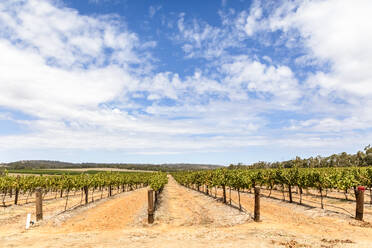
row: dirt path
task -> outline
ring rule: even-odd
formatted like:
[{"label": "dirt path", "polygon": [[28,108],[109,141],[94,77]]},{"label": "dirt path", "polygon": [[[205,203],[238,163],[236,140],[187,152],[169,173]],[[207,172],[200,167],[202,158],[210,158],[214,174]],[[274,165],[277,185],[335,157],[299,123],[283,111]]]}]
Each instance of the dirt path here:
[{"label": "dirt path", "polygon": [[160,224],[165,224],[173,226],[189,226],[193,225],[216,226],[230,226],[243,223],[251,219],[250,216],[237,210],[216,201],[209,197],[179,185],[175,181],[172,177],[169,177],[168,183],[162,192],[159,203],[160,206],[156,213],[156,222]]}]

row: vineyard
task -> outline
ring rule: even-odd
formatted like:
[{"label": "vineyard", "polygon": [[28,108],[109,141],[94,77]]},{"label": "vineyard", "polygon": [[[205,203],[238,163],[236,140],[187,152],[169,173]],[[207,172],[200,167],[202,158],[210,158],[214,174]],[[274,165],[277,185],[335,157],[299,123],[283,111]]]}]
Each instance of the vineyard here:
[{"label": "vineyard", "polygon": [[10,176],[6,174],[0,177],[0,189],[2,202],[2,206],[5,207],[13,204],[18,205],[22,199],[25,204],[30,203],[30,199],[37,189],[41,190],[44,199],[53,199],[66,197],[65,211],[67,207],[70,194],[75,196],[77,192],[81,192],[81,198],[80,205],[84,194],[84,203],[87,204],[89,200],[94,201],[94,194],[102,199],[104,192],[107,191],[107,197],[113,196],[115,190],[118,193],[132,190],[148,186],[158,192],[167,182],[167,178],[165,173],[147,173],[129,172],[125,173],[105,172],[90,174],[81,173],[77,175],[45,176]]},{"label": "vineyard", "polygon": [[[269,198],[273,190],[281,189],[283,196],[284,201],[285,199],[284,192],[288,192],[289,202],[293,203],[293,191],[294,187],[299,196],[299,204],[302,204],[302,197],[304,190],[314,189],[319,192],[320,198],[320,206],[324,209],[323,199],[329,192],[334,190],[344,192],[345,200],[348,200],[348,192],[353,191],[355,196],[357,192],[357,187],[362,185],[369,187],[370,194],[372,190],[372,167],[349,167],[345,168],[297,168],[275,169],[233,169],[235,170],[222,169],[206,171],[190,172],[178,172],[172,174],[177,181],[182,185],[199,190],[199,192],[202,187],[206,194],[212,194],[213,187],[217,193],[217,188],[222,188],[222,194],[223,202],[226,203],[226,189],[229,188],[237,191],[240,199],[240,191],[249,190],[257,186],[269,190]],[[370,202],[372,205],[372,193],[370,195]],[[241,207],[239,199],[239,207]]]},{"label": "vineyard", "polygon": [[[368,247],[372,233],[372,198],[371,193],[372,167],[289,168],[228,168],[209,170],[173,172],[169,174],[158,172],[98,172],[83,173],[48,175],[48,171],[42,171],[43,175],[11,175],[5,172],[0,178],[1,205],[4,211],[0,218],[0,232],[14,239],[4,238],[0,239],[6,246],[23,246],[25,241],[29,247],[33,244],[29,242],[43,241],[34,247],[50,247],[62,236],[67,234],[77,239],[64,241],[79,247],[83,246],[81,242],[90,232],[101,231],[100,237],[104,237],[106,231],[116,237],[108,242],[106,247],[119,247],[123,239],[131,240],[129,247],[150,246],[155,234],[157,241],[166,244],[171,240],[170,248],[184,241],[184,247],[193,246],[198,247],[197,240],[204,240],[206,246],[213,244],[217,247],[222,247],[226,242],[234,246],[244,246],[248,239],[253,248],[265,242],[265,247]],[[44,218],[38,222],[19,239],[18,235],[19,230],[24,230],[24,219],[27,213],[37,213],[38,200],[42,199]],[[366,189],[364,221],[354,221],[356,196],[361,185]],[[331,240],[326,234],[328,231],[334,233]],[[257,208],[262,214],[256,219]],[[211,227],[220,229],[210,233]],[[255,241],[252,241],[252,232],[255,232]],[[94,241],[98,243],[109,241],[105,240]],[[355,236],[348,236],[351,231]]]}]

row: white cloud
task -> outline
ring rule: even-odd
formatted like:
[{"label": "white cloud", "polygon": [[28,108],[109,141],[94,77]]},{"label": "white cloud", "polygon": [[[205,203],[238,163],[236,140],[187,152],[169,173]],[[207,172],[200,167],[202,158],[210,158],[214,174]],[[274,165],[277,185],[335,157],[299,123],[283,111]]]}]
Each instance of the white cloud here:
[{"label": "white cloud", "polygon": [[[42,149],[122,149],[134,152],[155,152],[207,149],[218,149],[222,146],[234,145],[239,146],[250,143],[234,136],[227,139],[221,138],[221,132],[230,135],[232,124],[219,114],[231,112],[235,105],[230,103],[228,108],[218,101],[202,106],[199,101],[204,96],[211,93],[228,94],[229,88],[205,76],[200,71],[182,81],[176,73],[167,72],[152,74],[142,77],[130,65],[139,61],[134,43],[138,42],[137,36],[129,32],[119,30],[118,24],[110,18],[81,16],[74,10],[54,6],[47,1],[28,1],[21,4],[15,13],[10,10],[16,2],[5,2],[0,5],[0,14],[3,27],[0,42],[0,105],[9,109],[15,109],[34,117],[32,120],[12,120],[27,127],[30,132],[25,134],[1,135],[0,146],[3,149],[37,148]],[[257,129],[256,118],[247,116],[241,117],[232,113],[233,126],[240,137],[248,135]],[[139,97],[145,97],[139,92],[147,92],[149,100],[156,101],[147,110],[152,116],[128,113],[126,108],[135,107],[137,103],[127,96],[132,93]],[[168,112],[169,107],[156,103],[165,98],[176,100],[178,106],[174,107],[174,112]],[[108,55],[102,51],[108,46],[114,52]],[[196,119],[185,120],[176,119],[186,115]],[[209,139],[202,138],[203,135],[212,135]],[[194,107],[200,110],[194,113]],[[36,8],[37,2],[41,8]]]},{"label": "white cloud", "polygon": [[[137,36],[133,33],[120,31],[120,23],[113,17],[105,16],[98,18],[94,18],[86,16],[80,16],[77,11],[71,9],[54,6],[48,1],[29,0],[31,1],[6,1],[1,4],[0,22],[2,27],[2,36],[7,38],[20,46],[35,50],[44,58],[59,66],[68,67],[66,68],[89,65],[94,66],[103,66],[105,62],[128,63],[138,63],[139,59],[133,51],[135,44],[138,40]],[[115,52],[110,56],[105,54],[103,50],[110,47]]]},{"label": "white cloud", "polygon": [[179,34],[174,38],[179,42],[183,43],[182,48],[188,58],[199,58],[214,59],[225,55],[225,50],[228,48],[233,48],[240,47],[241,45],[239,37],[239,30],[234,29],[230,24],[227,17],[223,16],[220,17],[227,22],[221,27],[214,27],[203,21],[195,19],[191,21],[185,21],[185,15],[183,12],[179,17],[177,24]]},{"label": "white cloud", "polygon": [[[302,96],[298,83],[291,69],[285,66],[267,66],[257,61],[253,61],[245,56],[241,56],[234,59],[231,63],[222,64],[222,71],[227,74],[225,81],[229,83],[233,87],[238,86],[240,92],[245,93],[249,92],[256,93],[260,98],[260,94],[270,94],[270,97],[274,97],[277,103],[281,105],[291,105]],[[271,101],[267,98],[263,96],[267,103]],[[241,97],[247,98],[246,94]]]},{"label": "white cloud", "polygon": [[372,38],[372,19],[369,12],[372,8],[372,2],[367,0],[363,0],[356,2],[337,0],[330,0],[328,1],[308,1],[300,2],[297,7],[294,3],[292,6],[288,5],[286,9],[279,9],[270,20],[270,25],[273,30],[278,29],[286,30],[297,29],[304,40],[304,44],[309,50],[312,57],[318,60],[330,63],[330,71],[314,73],[314,76],[309,79],[309,83],[314,87],[319,86],[331,92],[333,91],[361,96],[371,96],[372,92],[371,80],[372,76],[372,71],[368,68],[372,68],[372,50],[369,49]]},{"label": "white cloud", "polygon": [[312,123],[312,129],[324,132],[336,132],[344,130],[367,129],[371,127],[370,122],[372,118],[371,110],[372,86],[372,53],[370,42],[372,38],[372,19],[369,12],[372,8],[372,2],[367,0],[355,2],[339,0],[319,1],[312,1],[285,2],[266,20],[267,26],[260,30],[285,31],[288,39],[300,37],[301,44],[307,53],[299,58],[295,62],[308,65],[316,65],[319,69],[309,75],[305,84],[308,88],[308,101],[310,109],[315,109],[320,101],[324,105],[317,111],[330,117],[322,119],[316,118],[300,123],[300,127]]},{"label": "white cloud", "polygon": [[[125,112],[118,112],[101,106],[106,103],[117,100],[130,91],[137,88],[138,80],[131,70],[131,64],[141,62],[135,50],[138,39],[136,35],[123,30],[122,24],[116,21],[114,17],[100,17],[96,18],[79,15],[75,10],[54,6],[48,1],[7,1],[0,3],[0,21],[1,25],[0,40],[0,106],[20,111],[37,119],[19,122],[30,127],[33,133],[6,137],[2,137],[2,143],[8,140],[40,140],[34,146],[68,146],[63,140],[64,136],[71,132],[71,139],[78,138],[79,134],[95,130],[101,135],[107,130],[138,130],[142,127],[152,129],[147,125],[140,126]],[[103,51],[107,48],[111,48],[113,52],[108,54]],[[96,143],[95,139],[88,139],[84,142]],[[25,143],[19,141],[17,147]],[[28,146],[33,146],[30,142]]]},{"label": "white cloud", "polygon": [[[244,30],[248,36],[252,36],[255,32],[256,30],[260,28],[261,22],[260,20],[262,16],[262,9],[259,2],[258,1],[254,1],[251,6],[250,11],[248,15],[243,11],[240,15],[239,19],[237,21],[238,28],[240,28]],[[239,26],[242,22],[244,25],[240,27]],[[245,20],[241,20],[241,18],[245,18]]]},{"label": "white cloud", "polygon": [[365,129],[370,127],[370,122],[356,117],[352,117],[345,119],[341,120],[333,118],[313,119],[304,121],[300,121],[293,123],[295,124],[289,128],[295,130],[300,130],[305,131],[305,130],[314,132],[333,133],[338,133],[346,131],[351,131],[357,129]]},{"label": "white cloud", "polygon": [[[134,153],[180,153],[190,151],[220,151],[251,146],[323,147],[330,146],[339,146],[342,140],[355,144],[368,140],[371,136],[359,134],[355,129],[366,130],[371,127],[372,88],[371,83],[372,54],[369,43],[372,39],[368,11],[371,7],[368,1],[354,3],[338,1],[307,1],[285,2],[266,13],[262,2],[254,2],[250,11],[221,13],[222,25],[218,27],[199,20],[187,21],[184,13],[178,17],[178,35],[176,39],[188,58],[206,58],[209,62],[197,64],[193,74],[186,76],[170,71],[151,71],[153,59],[147,49],[156,48],[156,41],[141,41],[137,34],[130,32],[118,16],[83,16],[76,11],[45,0],[25,1],[1,1],[0,9],[0,106],[25,113],[35,118],[31,120],[17,119],[11,115],[0,113],[0,119],[14,121],[29,128],[30,134],[2,135],[0,142],[0,149],[19,148],[66,149],[119,149]],[[303,50],[302,57],[296,59],[297,64],[317,66],[315,71],[300,82],[293,67],[276,61],[270,54],[256,55],[243,42],[259,39],[261,33],[283,31],[283,40],[300,40]],[[278,118],[285,123],[271,129],[276,119],[269,117],[271,113],[279,115],[276,111],[291,112],[293,116]],[[307,115],[307,119],[296,120],[296,115]],[[230,53],[229,49],[238,49],[240,54]],[[318,70],[320,65],[327,65],[327,70]],[[150,16],[155,16],[155,8],[149,10]],[[346,137],[331,137],[334,133]]]},{"label": "white cloud", "polygon": [[77,69],[68,71],[46,65],[42,57],[30,50],[18,49],[6,42],[0,40],[0,50],[3,56],[0,57],[0,96],[0,104],[9,107],[19,109],[30,114],[38,116],[44,114],[47,116],[54,113],[56,108],[68,108],[81,106],[90,107],[96,107],[100,103],[115,99],[129,83],[133,84],[135,82],[128,73],[114,66],[92,70],[87,70]]},{"label": "white cloud", "polygon": [[150,6],[149,9],[149,14],[150,18],[153,18],[158,11],[163,7],[161,6]]},{"label": "white cloud", "polygon": [[12,120],[11,114],[9,113],[0,113],[0,120]]}]

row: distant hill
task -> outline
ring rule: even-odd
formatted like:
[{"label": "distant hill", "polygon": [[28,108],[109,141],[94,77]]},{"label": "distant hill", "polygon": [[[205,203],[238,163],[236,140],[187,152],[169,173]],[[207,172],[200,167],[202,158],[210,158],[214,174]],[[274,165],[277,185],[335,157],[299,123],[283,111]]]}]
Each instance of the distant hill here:
[{"label": "distant hill", "polygon": [[213,169],[224,167],[220,165],[204,164],[189,164],[185,163],[165,164],[145,164],[123,163],[73,163],[56,161],[42,160],[24,160],[20,161],[3,164],[7,167],[11,169],[50,169],[73,168],[116,168],[134,170],[141,170],[164,171],[194,170]]}]

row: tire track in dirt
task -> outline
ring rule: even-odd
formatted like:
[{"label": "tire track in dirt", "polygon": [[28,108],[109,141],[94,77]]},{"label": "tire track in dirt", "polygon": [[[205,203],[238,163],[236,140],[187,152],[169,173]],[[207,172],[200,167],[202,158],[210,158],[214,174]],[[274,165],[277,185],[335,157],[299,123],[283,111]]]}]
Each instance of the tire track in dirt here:
[{"label": "tire track in dirt", "polygon": [[165,187],[159,199],[159,207],[155,214],[155,221],[159,224],[166,224],[172,226],[186,226],[197,225],[220,226],[230,226],[243,223],[250,219],[250,216],[237,210],[216,201],[209,197],[179,185],[172,177],[168,177],[168,183]]}]

